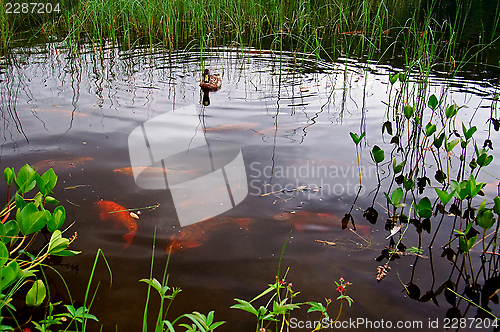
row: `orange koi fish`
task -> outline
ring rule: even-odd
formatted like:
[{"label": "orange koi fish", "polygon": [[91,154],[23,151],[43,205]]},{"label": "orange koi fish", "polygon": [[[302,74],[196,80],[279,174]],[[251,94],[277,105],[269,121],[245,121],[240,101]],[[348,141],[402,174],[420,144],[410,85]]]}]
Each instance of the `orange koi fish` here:
[{"label": "orange koi fish", "polygon": [[[332,230],[333,228],[337,228],[341,231],[341,220],[336,216],[332,214],[324,213],[317,213],[305,211],[298,211],[294,213],[285,212],[274,216],[273,220],[286,221],[291,222],[298,231],[316,231],[323,232]],[[356,225],[356,229],[359,229],[363,235],[369,235],[369,226],[363,225]]]},{"label": "orange koi fish", "polygon": [[[103,201],[96,202],[101,212],[100,215],[101,220],[111,220],[115,222],[115,226],[123,225],[128,229],[128,233],[123,236],[126,243],[122,249],[126,249],[131,243],[137,231],[137,224],[135,220],[128,211],[123,211],[127,209],[126,208],[114,202],[102,200]],[[113,212],[115,211],[121,211],[119,212]]]},{"label": "orange koi fish", "polygon": [[208,240],[208,233],[212,232],[213,230],[229,224],[236,224],[243,229],[248,229],[248,224],[252,222],[253,220],[249,218],[218,217],[215,217],[210,219],[187,226],[183,227],[177,234],[170,236],[170,243],[165,251],[168,252],[175,253],[187,249],[199,247]]}]

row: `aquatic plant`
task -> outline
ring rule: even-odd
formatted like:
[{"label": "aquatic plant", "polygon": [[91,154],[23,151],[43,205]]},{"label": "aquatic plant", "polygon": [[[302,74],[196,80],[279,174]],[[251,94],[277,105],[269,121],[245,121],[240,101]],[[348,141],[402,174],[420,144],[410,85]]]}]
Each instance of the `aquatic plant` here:
[{"label": "aquatic plant", "polygon": [[[171,332],[175,332],[177,326],[185,329],[185,331],[194,332],[208,332],[213,330],[225,323],[224,321],[214,322],[214,311],[210,311],[207,315],[194,311],[191,313],[181,315],[171,321],[167,319],[168,312],[175,298],[183,290],[175,287],[171,288],[168,284],[169,275],[167,273],[170,257],[169,253],[161,282],[153,277],[154,256],[156,237],[156,230],[153,239],[153,245],[150,268],[150,274],[149,279],[141,279],[140,281],[148,284],[148,289],[143,318],[143,332],[147,332],[147,325],[148,313],[150,309],[149,305],[151,297],[151,290],[155,290],[160,297],[160,305],[155,325],[154,331],[159,332],[167,330]],[[185,317],[190,321],[191,325],[178,322]],[[168,299],[168,304],[165,309],[165,303]]]},{"label": "aquatic plant", "polygon": [[[54,313],[54,308],[62,303],[50,303],[50,290],[43,268],[50,268],[58,274],[56,270],[45,262],[52,256],[73,256],[80,252],[68,248],[76,239],[76,233],[69,238],[63,237],[61,230],[66,218],[65,208],[52,196],[52,192],[57,182],[57,176],[52,168],[40,175],[30,165],[25,165],[16,173],[13,168],[6,168],[3,173],[7,186],[7,204],[0,214],[0,267],[1,285],[0,309],[2,313],[0,320],[2,330],[11,330],[15,327],[19,328],[27,323],[18,319],[26,319],[21,312],[16,310],[14,297],[24,296],[26,306],[36,308],[45,303],[45,319],[32,322],[39,330],[50,331],[49,326],[63,324],[69,327],[74,323],[77,330],[79,330],[78,322],[84,331],[88,319],[98,319],[88,312],[92,304],[87,301],[93,274],[93,270],[88,286],[83,306],[75,308],[72,303],[65,306],[66,312]],[[51,237],[38,252],[32,248],[37,236],[43,230],[47,230]],[[28,195],[35,187],[39,191],[32,197],[28,199]],[[14,186],[16,190],[15,194],[10,197],[10,190]],[[6,317],[13,319],[12,323],[6,321]],[[55,205],[51,212],[48,205]],[[26,286],[30,286],[26,292]],[[99,257],[99,251],[96,261]]]},{"label": "aquatic plant", "polygon": [[[274,322],[274,331],[290,330],[290,320],[291,310],[299,309],[304,305],[309,305],[308,313],[313,312],[320,312],[321,315],[314,327],[313,332],[330,327],[340,318],[342,310],[343,301],[346,300],[350,306],[353,301],[346,293],[347,287],[352,284],[340,277],[339,282],[335,281],[337,290],[340,294],[337,298],[340,302],[340,308],[336,319],[332,321],[328,313],[328,308],[332,301],[331,299],[325,299],[326,306],[319,302],[312,301],[301,303],[294,303],[294,298],[301,293],[292,289],[293,284],[285,281],[289,267],[282,278],[279,277],[280,273],[281,261],[288,241],[291,235],[291,232],[283,246],[278,265],[278,271],[274,283],[267,286],[269,287],[255,297],[250,301],[236,298],[234,300],[239,303],[232,306],[230,308],[246,311],[257,317],[256,332],[263,332],[271,330]],[[268,294],[271,295],[265,306],[261,305],[258,309],[252,303],[262,298]]]}]

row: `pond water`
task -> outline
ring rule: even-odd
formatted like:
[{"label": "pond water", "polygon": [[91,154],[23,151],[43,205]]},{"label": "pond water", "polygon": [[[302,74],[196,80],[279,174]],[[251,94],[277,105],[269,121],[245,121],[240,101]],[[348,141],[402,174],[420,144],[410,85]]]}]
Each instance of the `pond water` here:
[{"label": "pond water", "polygon": [[[183,289],[174,302],[169,318],[195,310],[204,313],[215,310],[215,319],[227,321],[219,331],[241,331],[255,329],[255,318],[248,313],[230,308],[236,298],[250,300],[274,283],[283,246],[287,243],[281,263],[280,277],[290,268],[286,278],[300,294],[295,301],[321,301],[332,298],[331,315],[335,318],[339,307],[335,282],[341,277],[352,283],[347,293],[355,301],[351,307],[344,305],[339,321],[363,319],[375,322],[421,321],[424,331],[429,329],[429,322],[438,319],[442,328],[449,305],[440,293],[438,303],[413,301],[402,290],[411,277],[423,293],[439,286],[448,278],[452,265],[441,253],[440,246],[448,241],[453,225],[444,223],[431,253],[427,248],[431,235],[423,238],[424,258],[409,256],[391,262],[391,270],[381,283],[376,280],[377,268],[381,263],[374,260],[387,245],[389,232],[384,229],[386,198],[379,193],[374,205],[379,212],[379,222],[373,225],[363,218],[363,210],[371,206],[377,184],[377,170],[368,153],[376,143],[389,152],[392,145],[380,134],[390,90],[389,75],[394,70],[388,66],[360,63],[353,59],[341,59],[336,63],[317,61],[296,53],[275,54],[258,50],[209,49],[200,57],[200,51],[154,52],[144,48],[125,53],[111,46],[98,56],[90,47],[78,57],[71,56],[62,44],[52,43],[2,59],[0,79],[2,123],[0,166],[18,169],[27,162],[43,171],[53,166],[59,178],[54,195],[67,210],[67,224],[74,223],[67,233],[78,232],[78,239],[71,247],[83,253],[56,263],[75,299],[81,302],[98,247],[103,250],[113,273],[112,286],[103,261],[99,263],[96,279],[101,282],[91,311],[99,318],[104,331],[138,331],[141,327],[147,287],[140,279],[149,277],[153,240],[156,232],[154,277],[161,279],[172,237],[184,231],[183,241],[171,256],[169,285]],[[134,180],[129,135],[136,129],[162,115],[177,114],[193,105],[200,123],[192,136],[204,138],[210,145],[229,141],[240,149],[244,164],[247,194],[239,204],[212,219],[182,228],[171,190],[141,188]],[[477,140],[498,140],[498,131],[489,133],[487,123],[497,78],[488,79],[465,77],[451,79],[437,73],[430,78],[429,91],[437,95],[448,85],[447,101],[468,106],[460,112],[460,120],[478,126]],[[110,201],[141,212],[129,247],[123,237],[129,231],[124,227],[117,227],[110,218],[102,220],[97,202]],[[341,220],[354,203],[359,184],[356,148],[348,134],[367,131],[367,143],[362,145],[363,187],[352,212],[357,231],[341,228]],[[199,84],[203,67],[222,74],[222,89],[210,94],[210,106],[203,106]],[[69,300],[63,284],[54,276],[54,300]],[[480,179],[488,183],[485,193],[493,197],[496,178],[481,173]],[[298,320],[318,320],[318,313],[307,314],[304,308],[291,313]],[[183,201],[183,210],[200,210],[200,203],[194,199]],[[405,235],[408,243],[418,244],[418,235],[413,230]],[[466,316],[473,317],[478,309],[461,304]],[[175,134],[165,129],[165,144],[175,142]],[[389,165],[380,168],[382,178],[387,178]],[[495,148],[493,164],[498,166],[499,150]],[[334,247],[314,240],[336,242]],[[216,195],[218,188],[212,188],[206,195]],[[370,325],[360,324],[361,330],[371,330]],[[490,172],[497,177],[496,166],[490,166]],[[492,313],[500,314],[499,307],[492,306]],[[150,319],[156,314],[155,299]]]}]

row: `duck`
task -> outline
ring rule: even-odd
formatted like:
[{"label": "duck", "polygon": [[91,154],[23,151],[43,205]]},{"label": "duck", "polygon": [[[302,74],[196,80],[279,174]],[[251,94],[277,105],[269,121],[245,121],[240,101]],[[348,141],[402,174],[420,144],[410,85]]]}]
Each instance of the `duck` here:
[{"label": "duck", "polygon": [[210,75],[209,69],[205,69],[203,74],[203,78],[201,82],[200,83],[200,87],[205,91],[216,91],[220,89],[222,84],[222,79],[221,74],[214,74]]}]

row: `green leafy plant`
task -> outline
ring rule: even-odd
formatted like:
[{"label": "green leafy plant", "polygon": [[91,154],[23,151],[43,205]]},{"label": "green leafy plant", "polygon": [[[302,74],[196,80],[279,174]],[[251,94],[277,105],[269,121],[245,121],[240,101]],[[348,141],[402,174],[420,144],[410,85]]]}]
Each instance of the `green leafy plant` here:
[{"label": "green leafy plant", "polygon": [[[0,309],[3,318],[9,314],[14,317],[15,309],[10,302],[14,295],[20,295],[22,286],[26,284],[32,284],[24,296],[26,305],[30,307],[38,307],[47,301],[48,287],[45,280],[40,273],[40,269],[45,267],[44,261],[51,256],[72,256],[80,252],[68,249],[76,237],[64,238],[60,229],[65,221],[66,213],[63,206],[56,206],[51,213],[46,204],[58,205],[58,201],[51,196],[57,181],[57,176],[52,168],[40,176],[30,165],[25,165],[16,174],[13,168],[6,168],[3,175],[7,185],[7,204],[0,214],[0,274],[1,278],[0,289],[2,297],[0,299]],[[32,252],[31,245],[37,234],[45,228],[52,234],[49,241],[39,252]],[[11,185],[14,184],[17,191],[13,196],[9,197]],[[28,194],[35,188],[39,190],[29,199]],[[3,330],[12,328],[1,322]]]}]

